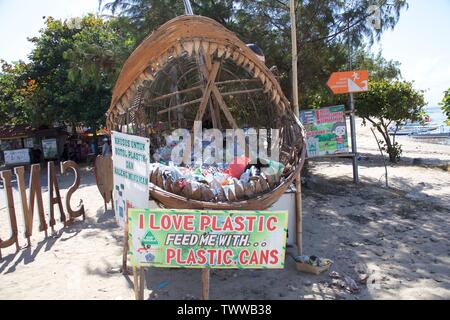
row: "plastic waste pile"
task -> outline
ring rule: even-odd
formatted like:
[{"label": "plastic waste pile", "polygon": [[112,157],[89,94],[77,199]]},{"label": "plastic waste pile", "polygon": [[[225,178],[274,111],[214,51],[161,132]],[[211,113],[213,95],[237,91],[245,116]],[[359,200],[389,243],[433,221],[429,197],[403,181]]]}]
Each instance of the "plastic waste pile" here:
[{"label": "plastic waste pile", "polygon": [[330,265],[334,262],[328,259],[322,258],[321,258],[314,256],[310,256],[304,255],[302,256],[295,257],[295,261],[298,262],[302,263],[307,264],[314,267],[325,267]]},{"label": "plastic waste pile", "polygon": [[281,163],[270,160],[260,160],[256,163],[252,164],[251,160],[245,157],[236,157],[231,163],[225,164],[179,167],[170,162],[168,164],[158,163],[152,164],[150,170],[150,182],[155,185],[167,191],[190,199],[209,202],[223,202],[250,199],[257,195],[269,192],[277,187],[284,179],[282,176],[285,168]]}]

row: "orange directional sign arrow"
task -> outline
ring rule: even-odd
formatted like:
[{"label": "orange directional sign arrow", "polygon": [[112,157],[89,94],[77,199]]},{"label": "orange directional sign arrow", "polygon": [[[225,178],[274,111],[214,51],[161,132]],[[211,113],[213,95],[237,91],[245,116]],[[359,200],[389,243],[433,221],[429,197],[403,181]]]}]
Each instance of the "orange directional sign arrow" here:
[{"label": "orange directional sign arrow", "polygon": [[327,86],[331,89],[334,94],[343,94],[350,93],[363,92],[368,91],[368,70],[354,70],[356,71],[343,72],[339,72],[333,73],[327,83]]}]

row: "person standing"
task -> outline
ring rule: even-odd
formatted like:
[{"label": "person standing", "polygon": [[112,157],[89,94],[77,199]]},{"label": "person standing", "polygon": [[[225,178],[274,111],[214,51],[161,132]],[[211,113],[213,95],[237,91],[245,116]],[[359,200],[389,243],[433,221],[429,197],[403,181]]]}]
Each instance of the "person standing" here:
[{"label": "person standing", "polygon": [[109,144],[109,140],[108,138],[104,138],[103,140],[102,151],[102,156],[109,156],[113,153],[111,153],[111,149]]}]

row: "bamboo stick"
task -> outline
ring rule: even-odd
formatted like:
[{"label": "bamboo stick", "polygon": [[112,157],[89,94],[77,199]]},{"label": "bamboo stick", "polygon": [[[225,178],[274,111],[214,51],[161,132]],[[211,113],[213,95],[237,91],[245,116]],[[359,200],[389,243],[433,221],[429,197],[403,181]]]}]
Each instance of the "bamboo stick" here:
[{"label": "bamboo stick", "polygon": [[139,300],[144,300],[145,282],[145,268],[141,267],[139,273]]},{"label": "bamboo stick", "polygon": [[[292,54],[293,92],[293,104],[294,112],[297,118],[299,117],[299,108],[298,75],[298,61],[297,50],[296,17],[295,2],[294,0],[290,0],[291,33],[292,47]],[[302,226],[303,228],[302,214],[302,208],[301,185],[301,173],[299,172],[297,176],[295,181],[296,187],[296,222],[297,244],[298,255],[303,255]]]},{"label": "bamboo stick", "polygon": [[192,87],[187,89],[181,90],[155,98],[147,103],[149,104],[166,99],[170,98],[178,94],[180,94],[187,93],[193,91],[200,90],[204,87],[200,85],[198,86]]},{"label": "bamboo stick", "polygon": [[138,277],[137,268],[135,267],[133,267],[133,282],[134,286],[135,300],[139,300],[139,281]]},{"label": "bamboo stick", "polygon": [[207,86],[206,87],[202,98],[201,103],[196,116],[195,121],[202,121],[206,107],[211,95],[211,92],[215,87],[214,83],[218,73],[220,67],[220,63],[214,63],[212,66],[211,72],[209,73],[209,77]]},{"label": "bamboo stick", "polygon": [[226,96],[242,94],[246,94],[259,92],[263,92],[265,90],[262,88],[258,88],[256,89],[241,90],[237,91],[227,92],[221,94],[222,96]]},{"label": "bamboo stick", "polygon": [[205,268],[203,269],[202,270],[202,300],[209,300],[210,282],[210,269],[206,268]]},{"label": "bamboo stick", "polygon": [[182,107],[192,105],[198,103],[202,101],[202,98],[200,98],[182,104],[167,108],[163,110],[157,112],[159,113],[156,114],[160,115],[171,111],[180,107]]}]

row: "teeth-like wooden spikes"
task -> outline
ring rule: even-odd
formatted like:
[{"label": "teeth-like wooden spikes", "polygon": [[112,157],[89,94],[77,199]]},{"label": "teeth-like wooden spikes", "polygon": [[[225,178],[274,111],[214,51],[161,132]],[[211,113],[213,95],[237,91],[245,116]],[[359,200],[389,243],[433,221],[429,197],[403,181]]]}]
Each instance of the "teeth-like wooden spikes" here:
[{"label": "teeth-like wooden spikes", "polygon": [[270,174],[271,175],[267,175],[267,180],[268,184],[271,189],[274,189],[276,185],[276,180],[274,175]]},{"label": "teeth-like wooden spikes", "polygon": [[163,173],[162,171],[159,171],[156,179],[156,184],[159,188],[163,189],[164,188],[164,184]]},{"label": "teeth-like wooden spikes", "polygon": [[272,98],[271,101],[276,102],[276,101],[278,95],[277,91],[274,89],[272,89],[271,94]]},{"label": "teeth-like wooden spikes", "polygon": [[232,60],[236,62],[237,62],[240,56],[239,52],[238,51],[234,51],[232,56]]},{"label": "teeth-like wooden spikes", "polygon": [[244,186],[244,192],[246,196],[246,197],[250,198],[254,197],[255,191],[255,186],[253,181],[252,181],[248,183]]},{"label": "teeth-like wooden spikes", "polygon": [[190,183],[187,183],[185,187],[183,188],[182,192],[183,196],[187,198],[187,199],[191,199],[192,197],[192,187]]},{"label": "teeth-like wooden spikes", "polygon": [[255,183],[255,190],[256,194],[261,194],[263,192],[260,179],[258,179]]},{"label": "teeth-like wooden spikes", "polygon": [[202,198],[202,191],[200,187],[201,186],[197,186],[197,188],[196,189],[192,191],[192,199],[200,201]]},{"label": "teeth-like wooden spikes", "polygon": [[276,95],[275,102],[276,104],[280,104],[279,103],[281,99],[281,96],[277,93]]},{"label": "teeth-like wooden spikes", "polygon": [[226,48],[223,46],[219,45],[218,49],[217,50],[217,55],[220,59],[223,55],[224,57],[225,51],[226,53]]},{"label": "teeth-like wooden spikes", "polygon": [[223,191],[223,187],[220,187],[217,197],[217,201],[220,202],[225,202],[227,201],[224,190]]},{"label": "teeth-like wooden spikes", "polygon": [[267,181],[265,180],[267,179],[261,178],[260,181],[263,193],[264,192],[270,191],[270,187]]},{"label": "teeth-like wooden spikes", "polygon": [[265,84],[267,79],[263,72],[261,72],[259,76],[260,79],[262,84],[264,85]]},{"label": "teeth-like wooden spikes", "polygon": [[182,195],[182,191],[179,183],[179,180],[175,181],[172,185],[172,189],[174,194],[181,195]]},{"label": "teeth-like wooden spikes", "polygon": [[192,41],[188,41],[183,43],[183,47],[190,57],[191,56],[192,56],[194,49],[194,42]]},{"label": "teeth-like wooden spikes", "polygon": [[210,47],[210,43],[207,41],[202,41],[201,43],[203,51],[205,54],[209,54],[211,55],[209,51]]},{"label": "teeth-like wooden spikes", "polygon": [[230,48],[226,48],[225,55],[225,59],[229,59],[232,55],[234,52],[233,53],[233,49]]},{"label": "teeth-like wooden spikes", "polygon": [[269,93],[271,91],[272,87],[272,83],[269,81],[267,81],[264,87],[265,89],[264,91],[265,93]]},{"label": "teeth-like wooden spikes", "polygon": [[120,111],[118,112],[125,112],[125,109],[120,101],[116,104],[116,108]]},{"label": "teeth-like wooden spikes", "polygon": [[254,63],[250,61],[248,65],[248,67],[250,74],[254,73],[254,72],[257,67],[256,68]]},{"label": "teeth-like wooden spikes", "polygon": [[228,201],[232,202],[236,201],[236,197],[235,194],[234,194],[232,189],[230,189],[232,188],[228,189],[228,193],[227,195]]},{"label": "teeth-like wooden spikes", "polygon": [[209,50],[209,54],[212,55],[216,52],[218,48],[218,44],[216,43],[210,43]]},{"label": "teeth-like wooden spikes", "polygon": [[245,195],[243,187],[239,181],[237,181],[239,180],[235,181],[234,185],[236,198],[239,199],[243,199]]},{"label": "teeth-like wooden spikes", "polygon": [[139,81],[142,83],[147,80],[145,73],[144,71],[143,73],[141,73],[139,77]]},{"label": "teeth-like wooden spikes", "polygon": [[151,68],[147,68],[144,72],[146,79],[147,80],[153,81],[154,79],[154,77],[152,73]]},{"label": "teeth-like wooden spikes", "polygon": [[208,202],[214,199],[214,195],[213,191],[206,187],[203,186],[201,187],[202,191],[202,201],[206,201]]},{"label": "teeth-like wooden spikes", "polygon": [[199,39],[195,39],[194,42],[194,49],[195,53],[199,53],[200,46],[201,44],[201,40]]},{"label": "teeth-like wooden spikes", "polygon": [[167,176],[165,183],[165,187],[164,189],[168,192],[172,193],[173,189],[172,191],[172,186],[173,184],[172,180],[170,176]]},{"label": "teeth-like wooden spikes", "polygon": [[254,78],[259,78],[261,72],[259,68],[256,67],[254,71]]},{"label": "teeth-like wooden spikes", "polygon": [[158,65],[161,67],[162,67],[167,63],[168,59],[169,56],[167,52],[165,53],[161,56],[160,57],[158,61]]},{"label": "teeth-like wooden spikes", "polygon": [[176,57],[178,57],[182,55],[184,51],[183,46],[179,43],[177,43],[174,48],[174,50]]},{"label": "teeth-like wooden spikes", "polygon": [[124,96],[126,100],[127,104],[128,107],[129,105],[129,104],[134,95],[134,92],[131,88],[127,90]]},{"label": "teeth-like wooden spikes", "polygon": [[244,57],[246,56],[240,55],[239,56],[237,60],[235,60],[235,61],[238,66],[242,66],[244,63],[246,58]]},{"label": "teeth-like wooden spikes", "polygon": [[151,175],[150,180],[152,184],[157,185],[157,177],[159,174],[159,168],[156,168],[156,170],[153,170]]}]

